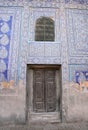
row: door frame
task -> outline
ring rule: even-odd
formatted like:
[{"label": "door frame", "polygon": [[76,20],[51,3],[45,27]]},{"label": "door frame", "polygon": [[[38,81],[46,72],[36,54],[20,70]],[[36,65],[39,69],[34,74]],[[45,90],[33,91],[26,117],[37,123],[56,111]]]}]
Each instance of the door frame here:
[{"label": "door frame", "polygon": [[[61,73],[61,65],[47,65],[41,64],[43,65],[39,64],[28,64],[27,67],[27,79],[26,77],[27,81],[27,88],[26,86],[27,92],[26,96],[27,111],[27,118],[28,122],[42,121],[53,122],[61,122],[61,117],[62,113],[61,108],[62,104],[61,106],[62,100],[61,102],[62,96],[62,89],[61,84],[62,80],[61,82],[62,79],[61,76],[62,78]],[[57,83],[56,88],[56,95],[57,101],[58,99],[59,93],[60,95],[60,100],[59,102],[58,100],[58,104],[60,104],[60,109],[59,106],[56,112],[47,112],[37,113],[33,111],[33,70],[34,68],[38,69],[43,68],[43,69],[45,68],[49,69],[53,69],[57,70],[56,75],[57,79],[56,77],[57,82],[56,80]],[[59,88],[60,86],[60,90],[59,92]],[[57,80],[58,78],[59,80],[59,81]]]}]

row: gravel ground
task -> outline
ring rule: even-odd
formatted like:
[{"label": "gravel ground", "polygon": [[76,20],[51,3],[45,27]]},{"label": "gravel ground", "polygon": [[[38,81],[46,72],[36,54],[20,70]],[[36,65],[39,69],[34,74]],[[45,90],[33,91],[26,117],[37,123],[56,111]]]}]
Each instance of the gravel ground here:
[{"label": "gravel ground", "polygon": [[65,123],[53,124],[49,124],[45,123],[47,124],[43,124],[39,123],[41,124],[37,124],[23,125],[13,125],[7,126],[9,125],[5,126],[0,126],[0,130],[88,130],[88,123]]}]

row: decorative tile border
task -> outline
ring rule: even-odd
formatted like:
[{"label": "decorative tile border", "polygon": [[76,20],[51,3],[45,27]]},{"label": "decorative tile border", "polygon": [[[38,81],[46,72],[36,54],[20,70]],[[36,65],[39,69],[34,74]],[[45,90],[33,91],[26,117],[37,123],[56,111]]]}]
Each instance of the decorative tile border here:
[{"label": "decorative tile border", "polygon": [[86,55],[84,56],[88,55],[88,47],[87,43],[88,41],[87,32],[88,28],[87,30],[88,26],[88,10],[71,9],[70,9],[67,9],[66,13],[67,19],[67,29],[68,35],[67,33],[68,40],[69,52],[69,56],[74,56],[78,57],[76,56],[81,56]]},{"label": "decorative tile border", "polygon": [[29,25],[29,31],[30,29],[29,34],[29,41],[33,41],[32,42],[36,39],[34,39],[35,35],[35,28],[36,20],[41,17],[44,16],[44,17],[48,17],[54,20],[55,25],[56,25],[58,26],[58,28],[55,26],[55,42],[61,43],[60,42],[60,20],[59,13],[59,9],[55,8],[57,9],[53,8],[51,10],[50,6],[49,8],[30,8],[29,11],[29,22],[30,20]]},{"label": "decorative tile border", "polygon": [[[88,81],[88,65],[69,65],[69,79],[71,82],[73,81],[73,82],[75,82],[75,83],[79,83],[79,80],[84,80],[84,81],[87,80]],[[85,79],[85,80],[84,79]]]},{"label": "decorative tile border", "polygon": [[80,66],[80,64],[84,65],[88,65],[88,57],[86,56],[83,56],[79,57],[69,57],[69,64],[79,64]]},{"label": "decorative tile border", "polygon": [[69,65],[69,78],[70,82],[69,83],[69,87],[73,88],[74,91],[74,88],[77,92],[86,93],[88,93],[88,65]]},{"label": "decorative tile border", "polygon": [[8,8],[0,7],[0,17],[1,17],[0,21],[1,25],[0,32],[0,37],[1,35],[0,42],[1,52],[4,52],[3,54],[5,55],[2,55],[2,53],[0,53],[0,60],[2,64],[1,69],[2,70],[3,70],[2,74],[0,70],[0,74],[2,75],[0,78],[1,81],[6,81],[4,80],[8,81],[13,79],[16,82],[17,81],[18,65],[19,48],[20,42],[20,33],[21,29],[20,31],[21,15],[21,8]]},{"label": "decorative tile border", "polygon": [[75,4],[73,3],[78,4],[88,4],[88,1],[86,0],[65,0],[65,3],[70,3],[73,4],[71,3]]},{"label": "decorative tile border", "polygon": [[4,14],[0,13],[0,81],[3,81],[8,79],[8,74],[7,76],[8,70],[8,63],[9,57],[10,45],[11,33],[12,25],[12,21],[13,17],[9,14],[5,15],[7,14]]},{"label": "decorative tile border", "polygon": [[76,4],[84,5],[88,5],[88,1],[86,0],[42,0],[44,1],[38,0],[4,0],[6,1],[0,0],[0,5],[3,6],[1,5],[8,6],[18,6],[16,5],[22,6],[27,5],[37,7],[35,6],[40,7],[59,7],[60,3],[70,4],[74,4],[78,5]]}]

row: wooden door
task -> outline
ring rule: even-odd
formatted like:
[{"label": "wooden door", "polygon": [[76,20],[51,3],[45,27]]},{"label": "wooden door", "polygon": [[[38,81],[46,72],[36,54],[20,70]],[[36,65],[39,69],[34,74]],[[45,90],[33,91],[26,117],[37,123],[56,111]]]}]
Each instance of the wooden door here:
[{"label": "wooden door", "polygon": [[34,73],[33,80],[34,78],[33,83],[33,108],[35,112],[54,112],[56,109],[56,91],[55,76],[56,70],[52,69],[34,69]]},{"label": "wooden door", "polygon": [[46,107],[46,111],[48,112],[52,112],[56,110],[56,91],[55,78],[55,70],[45,70],[45,94],[46,104],[45,102]]},{"label": "wooden door", "polygon": [[33,78],[34,76],[33,80],[34,78],[33,85],[34,83],[33,88],[33,105],[34,111],[39,112],[44,112],[45,110],[44,96],[44,71],[40,69],[35,69],[34,71],[34,75]]}]

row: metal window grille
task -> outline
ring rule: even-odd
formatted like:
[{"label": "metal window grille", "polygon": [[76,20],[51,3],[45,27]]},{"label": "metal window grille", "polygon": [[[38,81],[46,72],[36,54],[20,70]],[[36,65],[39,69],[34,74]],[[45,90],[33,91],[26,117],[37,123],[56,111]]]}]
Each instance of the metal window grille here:
[{"label": "metal window grille", "polygon": [[42,18],[37,19],[36,23],[35,32],[35,41],[54,41],[55,37],[54,28],[54,21],[50,18],[44,17],[40,17]]}]

